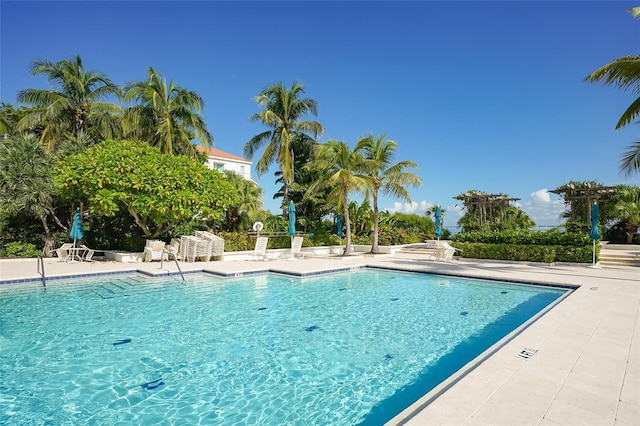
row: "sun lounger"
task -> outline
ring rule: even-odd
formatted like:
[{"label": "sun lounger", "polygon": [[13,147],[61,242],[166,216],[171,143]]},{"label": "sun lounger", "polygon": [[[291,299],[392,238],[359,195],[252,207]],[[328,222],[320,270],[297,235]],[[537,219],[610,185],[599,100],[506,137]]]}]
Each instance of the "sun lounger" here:
[{"label": "sun lounger", "polygon": [[303,237],[294,237],[292,243],[291,249],[291,253],[284,253],[283,256],[289,256],[292,258],[301,258],[310,257],[310,254],[302,252]]},{"label": "sun lounger", "polygon": [[448,261],[452,260],[454,255],[456,251],[461,251],[453,247],[446,241],[437,241],[436,251],[435,252],[435,256],[436,260]]},{"label": "sun lounger", "polygon": [[70,251],[73,247],[73,243],[64,243],[62,246],[55,250],[55,252],[58,258],[58,261],[63,262],[67,261],[69,258],[71,253]]},{"label": "sun lounger", "polygon": [[268,260],[267,251],[268,237],[257,237],[255,246],[253,254],[251,256],[257,260]]},{"label": "sun lounger", "polygon": [[158,240],[147,240],[146,245],[144,251],[144,262],[150,262],[156,260],[162,260],[164,255],[164,249],[166,244],[162,241]]},{"label": "sun lounger", "polygon": [[195,236],[199,238],[205,239],[211,242],[211,249],[210,258],[213,258],[215,260],[222,260],[224,253],[224,239],[209,232],[205,231],[196,231]]},{"label": "sun lounger", "polygon": [[197,260],[203,260],[208,261],[211,256],[212,248],[211,250],[212,241],[194,236],[181,236],[180,243],[180,254],[183,260],[189,262],[194,262]]},{"label": "sun lounger", "polygon": [[81,245],[81,248],[86,250],[84,252],[82,255],[81,260],[86,261],[92,261],[92,256],[94,255],[95,251],[96,250],[91,249],[85,245]]}]

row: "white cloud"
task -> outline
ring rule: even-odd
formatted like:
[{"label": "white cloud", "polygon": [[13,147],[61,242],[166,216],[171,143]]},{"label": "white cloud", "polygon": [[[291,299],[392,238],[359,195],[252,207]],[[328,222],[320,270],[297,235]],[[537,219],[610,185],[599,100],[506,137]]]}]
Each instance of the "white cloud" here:
[{"label": "white cloud", "polygon": [[540,189],[530,194],[531,201],[534,203],[548,203],[552,200],[547,189]]},{"label": "white cloud", "polygon": [[399,213],[412,214],[424,215],[425,212],[435,204],[425,201],[427,200],[423,200],[419,202],[403,203],[395,202],[391,208],[384,209],[392,213],[399,212]]},{"label": "white cloud", "polygon": [[562,199],[552,199],[551,195],[546,188],[535,191],[529,195],[529,199],[518,205],[540,226],[555,226],[565,221],[559,217],[567,209]]}]

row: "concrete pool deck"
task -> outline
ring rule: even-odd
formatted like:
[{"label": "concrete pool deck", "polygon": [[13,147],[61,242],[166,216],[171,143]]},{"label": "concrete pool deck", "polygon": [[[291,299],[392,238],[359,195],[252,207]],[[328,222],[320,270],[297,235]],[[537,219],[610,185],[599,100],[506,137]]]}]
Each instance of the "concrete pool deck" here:
[{"label": "concrete pool deck", "polygon": [[[640,425],[640,267],[618,267],[588,268],[584,265],[555,265],[461,260],[447,263],[424,260],[424,256],[405,252],[379,256],[355,256],[347,258],[318,257],[293,261],[287,260],[260,261],[230,260],[213,262],[179,263],[184,272],[204,270],[229,275],[271,270],[300,274],[363,266],[375,266],[492,279],[578,286],[574,292],[457,381],[443,385],[424,397],[404,414],[415,414],[407,420],[395,419],[392,423],[405,423],[411,425]],[[159,263],[120,263],[109,261],[62,263],[54,259],[44,259],[47,277],[105,273],[123,271],[138,271],[153,275],[178,271],[174,262],[164,262],[162,271]],[[0,263],[0,282],[19,280],[39,280],[36,259],[2,259]],[[528,359],[517,356],[526,348],[533,356]],[[53,286],[57,280],[50,279],[46,284]],[[3,284],[0,288],[6,290],[12,284]],[[42,285],[37,281],[27,285]]]}]

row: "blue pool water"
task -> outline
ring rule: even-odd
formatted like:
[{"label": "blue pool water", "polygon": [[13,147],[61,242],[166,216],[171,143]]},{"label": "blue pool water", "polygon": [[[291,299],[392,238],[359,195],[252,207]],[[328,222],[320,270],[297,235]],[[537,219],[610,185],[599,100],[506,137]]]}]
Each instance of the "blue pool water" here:
[{"label": "blue pool water", "polygon": [[0,289],[0,424],[18,425],[107,424],[265,424],[320,425],[383,424],[490,346],[560,297],[567,290],[371,269],[304,279],[272,274],[230,279],[204,274],[187,275],[186,285],[175,277],[149,278],[131,275],[53,282],[46,288],[7,285]]}]

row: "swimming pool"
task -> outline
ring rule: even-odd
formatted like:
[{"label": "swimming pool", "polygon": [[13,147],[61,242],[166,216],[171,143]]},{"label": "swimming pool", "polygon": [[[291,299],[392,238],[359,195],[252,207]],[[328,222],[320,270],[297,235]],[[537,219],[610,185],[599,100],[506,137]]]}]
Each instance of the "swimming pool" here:
[{"label": "swimming pool", "polygon": [[2,286],[0,297],[0,424],[383,424],[521,324],[562,296],[568,290],[432,275],[367,269],[361,271],[301,278],[270,274],[230,279],[204,274],[187,275],[186,285],[174,277],[150,278],[134,275],[76,279],[46,287]]}]

